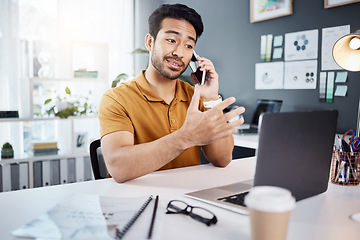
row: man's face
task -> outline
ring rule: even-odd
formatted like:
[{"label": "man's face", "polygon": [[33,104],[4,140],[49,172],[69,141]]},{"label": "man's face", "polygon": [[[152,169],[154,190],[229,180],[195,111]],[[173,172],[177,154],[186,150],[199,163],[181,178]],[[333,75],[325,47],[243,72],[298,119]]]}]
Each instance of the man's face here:
[{"label": "man's face", "polygon": [[171,18],[165,18],[162,22],[161,27],[157,35],[156,40],[152,49],[151,54],[151,63],[155,69],[159,72],[165,77],[169,79],[175,79],[179,77],[186,69],[188,65],[193,54],[193,49],[195,45],[196,37],[196,32],[193,26],[188,22],[184,20],[179,20]]}]

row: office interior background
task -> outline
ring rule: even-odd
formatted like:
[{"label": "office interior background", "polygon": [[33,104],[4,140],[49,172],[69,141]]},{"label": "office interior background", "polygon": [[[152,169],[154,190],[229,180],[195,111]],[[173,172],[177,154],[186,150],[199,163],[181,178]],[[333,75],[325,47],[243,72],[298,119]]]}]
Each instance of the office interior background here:
[{"label": "office interior background", "polygon": [[[225,97],[235,96],[237,100],[236,104],[244,106],[247,110],[244,115],[246,122],[250,121],[255,108],[256,99],[283,99],[282,111],[301,111],[325,109],[339,109],[338,133],[343,133],[347,130],[356,128],[360,91],[360,73],[349,72],[347,82],[348,89],[346,97],[335,97],[331,103],[319,102],[319,84],[315,89],[301,90],[280,89],[276,90],[255,90],[255,64],[260,62],[260,41],[262,35],[270,34],[283,36],[287,33],[319,29],[318,65],[317,80],[321,69],[321,28],[350,25],[350,33],[360,29],[359,15],[360,3],[356,3],[325,9],[323,0],[293,0],[293,15],[252,23],[250,21],[250,2],[243,0],[185,0],[181,1],[137,0],[1,0],[0,7],[0,111],[19,111],[19,120],[15,121],[4,119],[0,120],[0,145],[8,141],[13,145],[16,155],[23,159],[29,158],[26,154],[31,146],[32,141],[45,141],[54,139],[58,143],[59,153],[76,158],[80,152],[87,155],[87,148],[76,149],[76,138],[83,134],[88,142],[99,137],[99,129],[96,113],[61,121],[53,116],[47,116],[44,100],[64,93],[65,87],[69,87],[73,95],[86,96],[96,111],[101,95],[111,86],[112,82],[120,73],[124,73],[130,78],[137,75],[148,63],[148,54],[132,54],[133,49],[144,48],[144,39],[148,30],[147,17],[162,3],[183,3],[197,10],[203,19],[205,30],[196,45],[197,53],[212,60],[220,78],[220,93]],[[84,78],[74,78],[75,71],[80,71]],[[38,57],[42,51],[46,52],[42,59]],[[187,70],[184,74],[189,75],[191,71]]]},{"label": "office interior background", "polygon": [[[319,101],[319,86],[311,90],[255,90],[255,64],[260,62],[260,45],[261,35],[273,34],[273,36],[300,31],[319,29],[318,64],[318,83],[321,69],[321,32],[322,28],[332,27],[344,25],[350,25],[350,33],[360,29],[360,19],[357,13],[360,9],[360,3],[356,3],[325,9],[323,0],[305,0],[301,1],[293,0],[293,15],[286,16],[260,22],[250,23],[250,1],[225,0],[221,1],[212,0],[206,1],[195,1],[187,0],[181,2],[197,10],[203,18],[205,29],[196,46],[197,53],[212,60],[219,75],[220,85],[220,92],[224,97],[235,96],[239,105],[243,105],[247,110],[244,115],[246,120],[250,121],[255,107],[256,99],[283,99],[282,111],[301,111],[325,109],[339,109],[338,132],[343,133],[349,129],[355,130],[359,103],[360,89],[360,72],[349,72],[347,81],[348,91],[346,97],[335,97],[332,103],[324,103]],[[136,19],[135,37],[136,47],[141,47],[143,43],[143,37],[148,27],[144,24],[139,24],[146,22],[147,16],[161,3],[177,3],[177,1],[136,1],[136,14],[141,17]]]}]

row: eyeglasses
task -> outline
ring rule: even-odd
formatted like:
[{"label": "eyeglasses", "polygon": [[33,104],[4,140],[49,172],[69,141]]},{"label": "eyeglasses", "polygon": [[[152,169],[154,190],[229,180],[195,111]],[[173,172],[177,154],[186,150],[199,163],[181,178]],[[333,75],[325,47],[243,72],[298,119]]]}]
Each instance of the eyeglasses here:
[{"label": "eyeglasses", "polygon": [[208,210],[201,207],[193,206],[189,205],[186,203],[180,200],[172,200],[168,203],[167,207],[167,211],[166,214],[183,214],[188,215],[194,219],[206,224],[208,227],[212,224],[216,224],[217,223],[217,219],[215,215],[211,212]]}]

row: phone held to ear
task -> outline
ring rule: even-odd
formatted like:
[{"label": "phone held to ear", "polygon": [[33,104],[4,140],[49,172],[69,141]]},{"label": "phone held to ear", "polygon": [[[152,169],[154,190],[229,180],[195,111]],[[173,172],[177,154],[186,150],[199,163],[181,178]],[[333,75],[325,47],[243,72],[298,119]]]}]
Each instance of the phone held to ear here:
[{"label": "phone held to ear", "polygon": [[197,59],[198,55],[196,53],[194,49],[193,54],[190,64],[189,62],[190,67],[195,74],[196,77],[199,84],[199,85],[203,85],[205,82],[206,71],[201,71],[199,66],[198,68],[199,61],[198,63]]}]

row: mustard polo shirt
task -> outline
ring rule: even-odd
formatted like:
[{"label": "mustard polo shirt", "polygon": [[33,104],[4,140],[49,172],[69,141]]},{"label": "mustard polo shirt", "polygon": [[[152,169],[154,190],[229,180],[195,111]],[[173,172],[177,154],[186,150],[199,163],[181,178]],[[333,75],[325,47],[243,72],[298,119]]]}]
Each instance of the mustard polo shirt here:
[{"label": "mustard polo shirt", "polygon": [[[176,87],[175,96],[170,105],[168,104],[153,91],[144,76],[144,70],[134,79],[126,82],[114,88],[109,89],[103,96],[100,103],[99,108],[100,133],[102,137],[107,134],[118,131],[128,131],[134,134],[134,144],[138,144],[150,142],[160,138],[177,130],[182,126],[185,120],[188,108],[190,104],[194,89],[191,85],[176,78]],[[200,165],[200,147],[192,147],[186,150],[173,160],[158,170],[161,170],[190,166]],[[204,111],[202,100],[200,102],[201,110]]]}]

